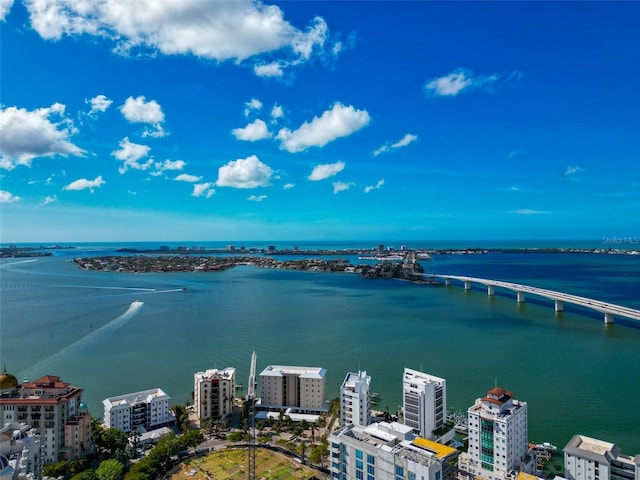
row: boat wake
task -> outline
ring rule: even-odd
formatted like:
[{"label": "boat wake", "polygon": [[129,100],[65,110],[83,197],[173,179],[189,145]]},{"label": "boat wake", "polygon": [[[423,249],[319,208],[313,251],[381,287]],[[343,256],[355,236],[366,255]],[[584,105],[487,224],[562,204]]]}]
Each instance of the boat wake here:
[{"label": "boat wake", "polygon": [[154,288],[134,287],[108,286],[75,285],[71,284],[72,285],[56,285],[57,287],[66,288],[76,288],[91,289],[114,290],[119,290],[139,292],[143,294],[158,293],[180,292],[184,290],[184,288],[158,289]]},{"label": "boat wake", "polygon": [[28,368],[23,377],[34,379],[48,373],[44,370],[53,369],[59,361],[70,354],[75,355],[79,352],[86,350],[103,340],[128,323],[138,312],[145,303],[137,300],[132,302],[125,312],[101,327],[93,331],[84,337],[65,347],[53,355]]}]

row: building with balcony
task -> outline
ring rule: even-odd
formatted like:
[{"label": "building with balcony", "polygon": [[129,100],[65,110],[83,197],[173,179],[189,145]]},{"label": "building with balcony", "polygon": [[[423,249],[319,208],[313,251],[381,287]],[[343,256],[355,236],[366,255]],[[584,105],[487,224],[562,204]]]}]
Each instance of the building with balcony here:
[{"label": "building with balcony", "polygon": [[620,448],[615,444],[581,435],[575,435],[563,449],[564,457],[565,477],[569,480],[640,480],[640,454],[632,456],[622,454]]},{"label": "building with balcony", "polygon": [[106,428],[115,428],[127,433],[137,429],[140,433],[160,428],[175,423],[175,417],[170,409],[170,397],[159,388],[147,390],[103,399],[104,413],[103,422]]},{"label": "building with balcony", "polygon": [[264,410],[287,410],[291,412],[307,413],[312,414],[326,412],[328,408],[326,400],[326,369],[315,367],[287,366],[270,365],[260,373],[261,387],[261,397],[257,408]]},{"label": "building with balcony", "polygon": [[329,468],[331,478],[342,480],[442,480],[444,476],[450,473],[450,465],[454,462],[458,452],[453,448],[416,436],[411,427],[395,422],[378,422],[365,427],[349,425],[331,434],[329,438]]},{"label": "building with balcony", "polygon": [[229,367],[222,370],[214,369],[194,373],[194,406],[199,422],[211,418],[219,418],[223,416],[231,414],[234,406],[236,385],[235,368]]},{"label": "building with balcony", "polygon": [[535,460],[529,451],[528,432],[527,403],[514,399],[514,394],[498,386],[488,391],[484,397],[476,399],[475,403],[467,410],[469,439],[468,451],[459,456],[458,468],[470,475],[483,478],[487,480],[503,480],[509,478],[515,478],[518,472],[533,473],[535,469]]},{"label": "building with balcony", "polygon": [[42,463],[49,463],[65,460],[73,460],[83,458],[93,451],[90,432],[90,415],[86,405],[82,401],[83,389],[62,381],[59,376],[47,375],[33,381],[26,381],[20,384],[15,377],[4,370],[0,376],[0,418],[2,426],[13,423],[24,423],[33,427],[40,439]]},{"label": "building with balcony", "polygon": [[361,426],[366,426],[370,423],[371,413],[371,396],[370,389],[371,377],[366,375],[366,371],[360,371],[357,373],[348,372],[340,388],[340,415],[341,425],[344,426],[351,424]]},{"label": "building with balcony", "polygon": [[[34,428],[24,423],[19,423],[11,422],[0,428],[0,479],[21,480],[39,480],[41,469],[40,439]],[[1,461],[3,456],[6,461]]]},{"label": "building with balcony", "polygon": [[434,431],[445,427],[447,413],[446,394],[446,383],[445,379],[407,368],[405,368],[403,375],[403,408],[404,424],[413,428],[415,433],[427,439],[435,438]]}]

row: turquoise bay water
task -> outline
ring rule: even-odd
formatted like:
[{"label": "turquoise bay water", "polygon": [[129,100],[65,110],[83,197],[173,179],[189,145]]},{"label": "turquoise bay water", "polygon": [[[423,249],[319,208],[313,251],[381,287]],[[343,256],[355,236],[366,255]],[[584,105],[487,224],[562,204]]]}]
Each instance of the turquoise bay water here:
[{"label": "turquoise bay water", "polygon": [[[576,432],[617,443],[628,455],[640,452],[640,329],[619,323],[605,327],[600,315],[571,309],[556,315],[548,302],[533,300],[519,306],[509,293],[490,298],[480,289],[466,293],[461,287],[423,286],[390,280],[364,280],[356,275],[282,271],[242,267],[212,274],[130,274],[80,271],[71,261],[74,256],[111,253],[113,247],[84,246],[80,249],[57,251],[55,256],[30,261],[10,259],[0,262],[0,361],[19,378],[53,374],[85,389],[85,398],[93,416],[102,417],[102,400],[109,396],[156,387],[164,389],[176,404],[191,399],[193,372],[207,368],[235,366],[240,384],[247,381],[251,351],[257,351],[259,371],[270,364],[318,365],[328,369],[328,395],[335,397],[346,372],[364,368],[372,377],[373,390],[380,394],[379,409],[395,410],[401,401],[401,377],[404,366],[447,378],[449,410],[464,410],[496,383],[513,391],[518,399],[529,402],[529,437],[534,442],[549,441],[562,448]],[[441,255],[422,265],[431,272],[469,275],[524,283],[614,302],[640,309],[640,255],[530,254]]]}]

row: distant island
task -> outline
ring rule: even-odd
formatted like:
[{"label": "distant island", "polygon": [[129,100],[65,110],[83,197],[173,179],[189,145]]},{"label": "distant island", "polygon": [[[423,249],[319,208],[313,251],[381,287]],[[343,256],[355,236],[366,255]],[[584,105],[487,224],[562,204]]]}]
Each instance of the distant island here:
[{"label": "distant island", "polygon": [[49,250],[68,249],[76,248],[69,246],[59,246],[57,245],[47,246],[30,247],[10,245],[7,247],[0,247],[0,258],[21,258],[51,256],[52,252]]},{"label": "distant island", "polygon": [[74,263],[83,270],[117,272],[142,273],[177,272],[220,272],[239,265],[248,265],[261,268],[304,271],[352,273],[360,275],[365,278],[392,278],[427,284],[441,284],[438,281],[424,277],[424,268],[417,262],[413,256],[402,261],[386,259],[383,255],[375,265],[353,265],[344,259],[323,260],[318,258],[308,259],[292,259],[284,261],[277,260],[270,256],[208,256],[204,257],[191,255],[129,255],[127,256],[110,256],[79,258],[74,259]]}]

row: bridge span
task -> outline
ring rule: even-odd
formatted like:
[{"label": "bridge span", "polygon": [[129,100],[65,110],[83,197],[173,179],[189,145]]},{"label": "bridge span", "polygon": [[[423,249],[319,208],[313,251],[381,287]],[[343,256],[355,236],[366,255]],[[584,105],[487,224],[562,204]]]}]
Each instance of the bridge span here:
[{"label": "bridge span", "polygon": [[427,277],[443,279],[446,285],[451,285],[453,279],[463,283],[465,290],[471,290],[472,284],[480,284],[487,287],[487,294],[491,296],[495,295],[495,288],[500,287],[515,292],[518,303],[524,303],[526,293],[553,300],[555,312],[563,312],[565,303],[576,305],[597,311],[603,314],[605,324],[614,323],[616,316],[627,318],[640,322],[640,310],[579,296],[541,288],[509,282],[488,279],[454,275],[442,274],[426,274]]}]

